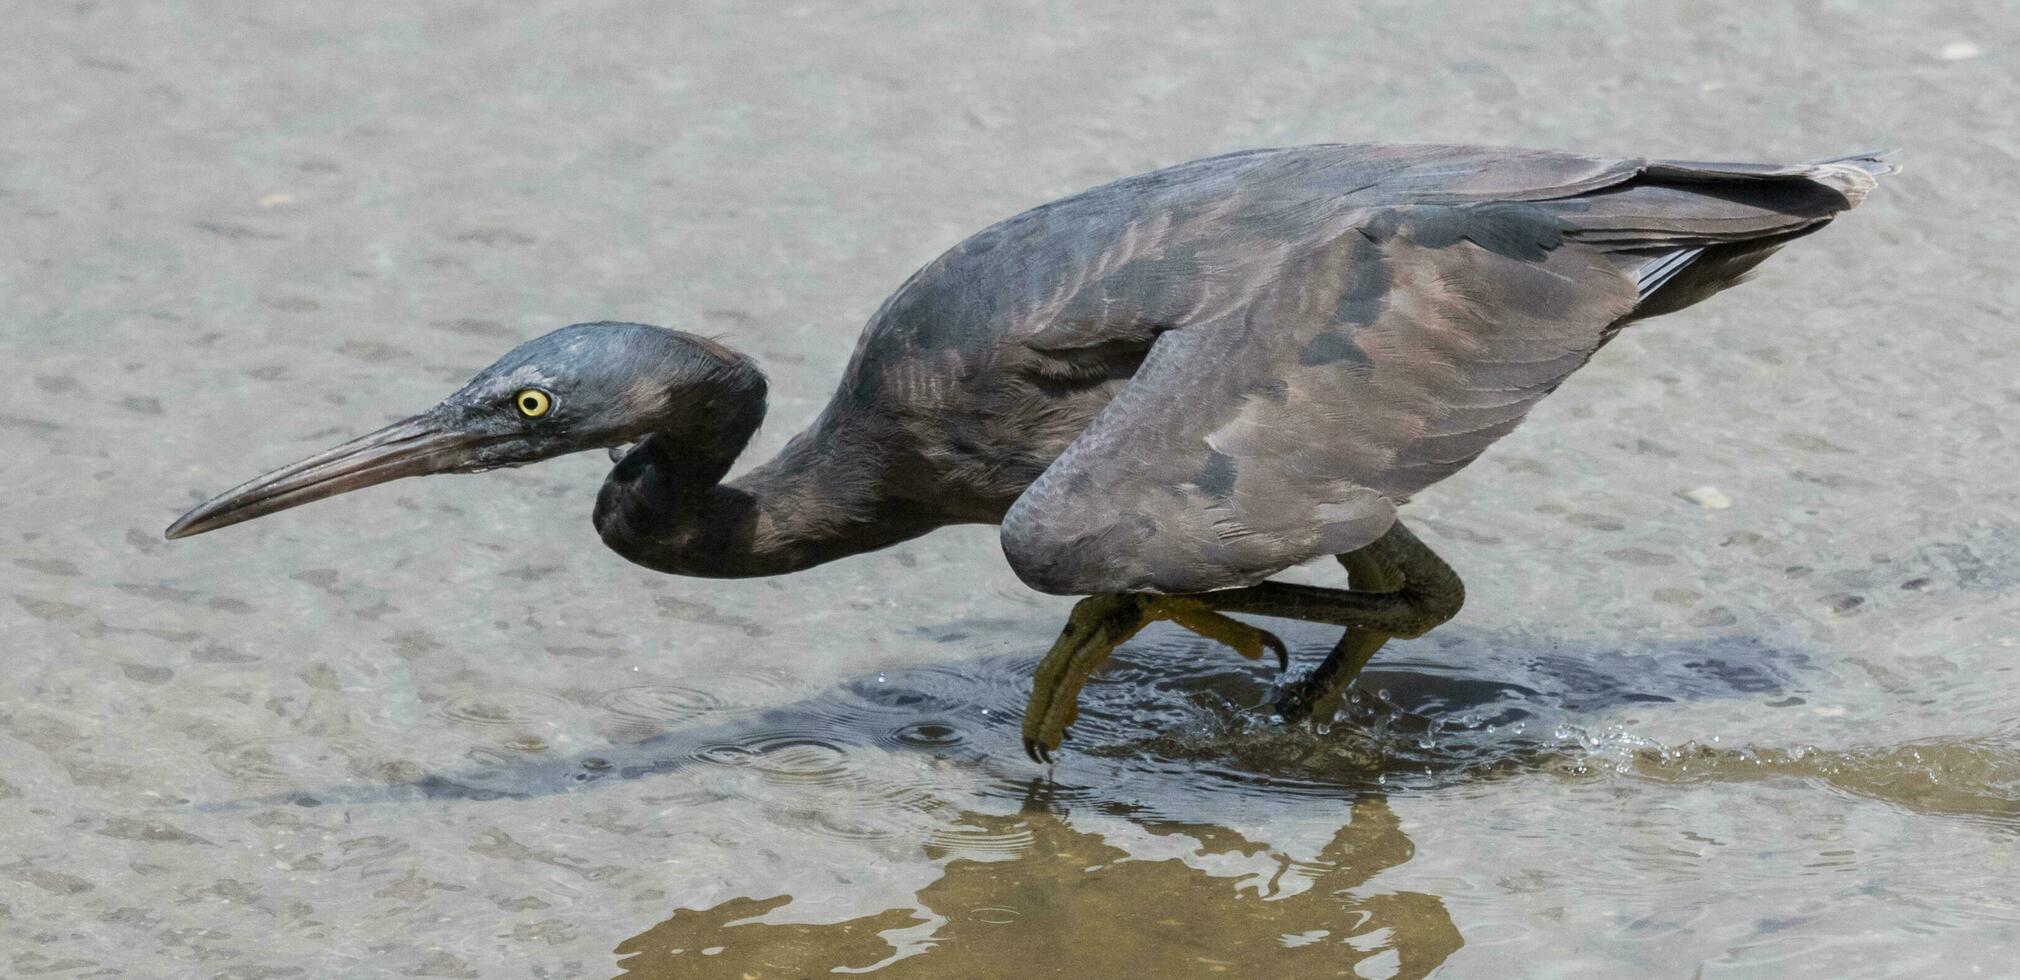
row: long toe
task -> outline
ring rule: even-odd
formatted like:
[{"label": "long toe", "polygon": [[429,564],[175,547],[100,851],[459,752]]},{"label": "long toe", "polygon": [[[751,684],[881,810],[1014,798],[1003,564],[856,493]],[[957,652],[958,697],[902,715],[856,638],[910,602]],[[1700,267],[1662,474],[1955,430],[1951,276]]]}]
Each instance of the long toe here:
[{"label": "long toe", "polygon": [[1147,612],[1151,618],[1166,619],[1196,634],[1228,646],[1246,658],[1258,659],[1266,652],[1274,653],[1279,663],[1280,672],[1289,668],[1289,652],[1282,640],[1270,632],[1215,611],[1197,596],[1164,597],[1152,603]]},{"label": "long toe", "polygon": [[1270,631],[1258,629],[1263,644],[1275,653],[1279,663],[1279,675],[1286,673],[1290,665],[1290,656],[1286,645],[1280,638]]},{"label": "long toe", "polygon": [[1105,661],[1114,648],[1138,631],[1146,621],[1141,597],[1125,595],[1091,596],[1076,605],[1058,640],[1037,666],[1023,724],[1022,735],[1027,755],[1042,764],[1050,764],[1070,725],[1077,717],[1077,700],[1089,675]]}]

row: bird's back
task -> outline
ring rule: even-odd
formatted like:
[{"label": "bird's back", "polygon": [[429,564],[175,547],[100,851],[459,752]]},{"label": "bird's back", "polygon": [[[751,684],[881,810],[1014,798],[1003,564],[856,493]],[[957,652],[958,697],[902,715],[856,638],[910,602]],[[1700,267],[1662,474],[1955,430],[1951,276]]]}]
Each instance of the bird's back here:
[{"label": "bird's back", "polygon": [[[1291,361],[1260,372],[1283,377],[1324,360],[1355,331],[1333,332],[1281,355],[1263,353],[1258,338],[1303,332],[1345,317],[1351,324],[1427,299],[1402,288],[1409,277],[1367,245],[1395,233],[1430,251],[1455,249],[1538,265],[1574,254],[1595,271],[1573,293],[1545,298],[1531,288],[1496,294],[1494,284],[1454,282],[1434,287],[1508,306],[1509,322],[1550,321],[1522,304],[1584,302],[1591,307],[1560,319],[1596,320],[1576,359],[1521,400],[1525,409],[1626,321],[1671,312],[1729,285],[1770,252],[1856,203],[1888,167],[1870,157],[1785,166],[1653,162],[1512,149],[1433,145],[1327,145],[1233,153],[1120,180],[1019,214],[963,241],[911,277],[872,318],[819,431],[879,455],[886,495],[941,509],[949,520],[995,521],[1122,395],[1160,337],[1212,325],[1213,347],[1186,368],[1194,385],[1242,357],[1287,356]],[[1396,501],[1462,465],[1507,427],[1499,427],[1473,445],[1443,447],[1450,464],[1355,476]],[[1300,434],[1306,440],[1354,439],[1351,425]],[[1381,415],[1381,405],[1340,404],[1332,416]],[[1437,413],[1436,391],[1417,391],[1425,412]],[[1340,389],[1341,398],[1375,398],[1368,389]],[[1198,405],[1188,411],[1230,411],[1238,407]]]}]

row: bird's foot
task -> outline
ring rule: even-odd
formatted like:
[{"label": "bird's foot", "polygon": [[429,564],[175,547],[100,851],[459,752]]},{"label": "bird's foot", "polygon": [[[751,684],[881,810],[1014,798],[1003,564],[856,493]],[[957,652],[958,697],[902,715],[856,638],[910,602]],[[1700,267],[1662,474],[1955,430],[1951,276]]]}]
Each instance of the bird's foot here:
[{"label": "bird's foot", "polygon": [[1286,724],[1295,725],[1311,718],[1320,702],[1338,694],[1338,690],[1310,674],[1290,681],[1283,686],[1273,706],[1274,711]]},{"label": "bird's foot", "polygon": [[1077,715],[1078,697],[1088,677],[1120,645],[1152,621],[1169,620],[1200,635],[1225,644],[1249,659],[1260,659],[1266,651],[1275,653],[1281,670],[1288,669],[1288,649],[1277,636],[1214,611],[1205,602],[1195,597],[1134,594],[1108,594],[1088,597],[1076,604],[1058,640],[1038,665],[1022,731],[1025,751],[1036,762],[1048,764]]},{"label": "bird's foot", "polygon": [[1328,713],[1337,710],[1340,697],[1354,682],[1371,659],[1389,639],[1388,635],[1377,631],[1350,628],[1323,661],[1313,671],[1284,685],[1274,705],[1276,714],[1290,724],[1302,723],[1322,710]]}]

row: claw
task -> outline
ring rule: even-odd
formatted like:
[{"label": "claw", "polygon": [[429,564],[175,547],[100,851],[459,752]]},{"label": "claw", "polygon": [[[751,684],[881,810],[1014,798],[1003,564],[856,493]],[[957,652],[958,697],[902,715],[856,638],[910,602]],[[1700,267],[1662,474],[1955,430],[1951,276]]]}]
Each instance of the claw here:
[{"label": "claw", "polygon": [[1281,639],[1269,631],[1260,630],[1262,642],[1274,652],[1279,662],[1279,675],[1287,673],[1290,665],[1290,657],[1287,647]]}]

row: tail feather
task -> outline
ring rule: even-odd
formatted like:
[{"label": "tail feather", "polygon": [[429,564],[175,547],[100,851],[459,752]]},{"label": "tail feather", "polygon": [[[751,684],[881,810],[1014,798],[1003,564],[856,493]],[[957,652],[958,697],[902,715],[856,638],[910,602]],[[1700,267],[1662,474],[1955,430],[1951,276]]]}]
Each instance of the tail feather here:
[{"label": "tail feather", "polygon": [[1858,205],[1883,176],[1897,171],[1886,152],[1865,152],[1794,165],[1741,164],[1652,161],[1631,181],[1564,202],[1570,237],[1601,248],[1637,280],[1640,303],[1622,323],[1681,310],[1743,280],[1757,266],[1786,243],[1820,228],[1840,213]]},{"label": "tail feather", "polygon": [[1645,298],[1656,292],[1703,254],[1704,247],[1691,247],[1658,253],[1638,270],[1638,296]]},{"label": "tail feather", "polygon": [[1865,151],[1811,161],[1810,165],[1844,164],[1853,166],[1877,177],[1884,176],[1899,172],[1901,168],[1893,162],[1893,158],[1898,156],[1901,151],[1897,148]]},{"label": "tail feather", "polygon": [[1756,268],[1784,245],[1821,227],[1820,223],[1782,236],[1734,244],[1680,250],[1658,257],[1642,268],[1667,268],[1652,279],[1645,275],[1641,277],[1638,304],[1621,323],[1650,318],[1684,309],[1748,279]]},{"label": "tail feather", "polygon": [[1851,206],[1857,206],[1872,189],[1877,186],[1878,178],[1898,172],[1899,168],[1888,159],[1899,152],[1895,150],[1883,150],[1853,154],[1816,161],[1810,165],[1816,172],[1807,176],[1811,179],[1832,187],[1845,195]]}]

